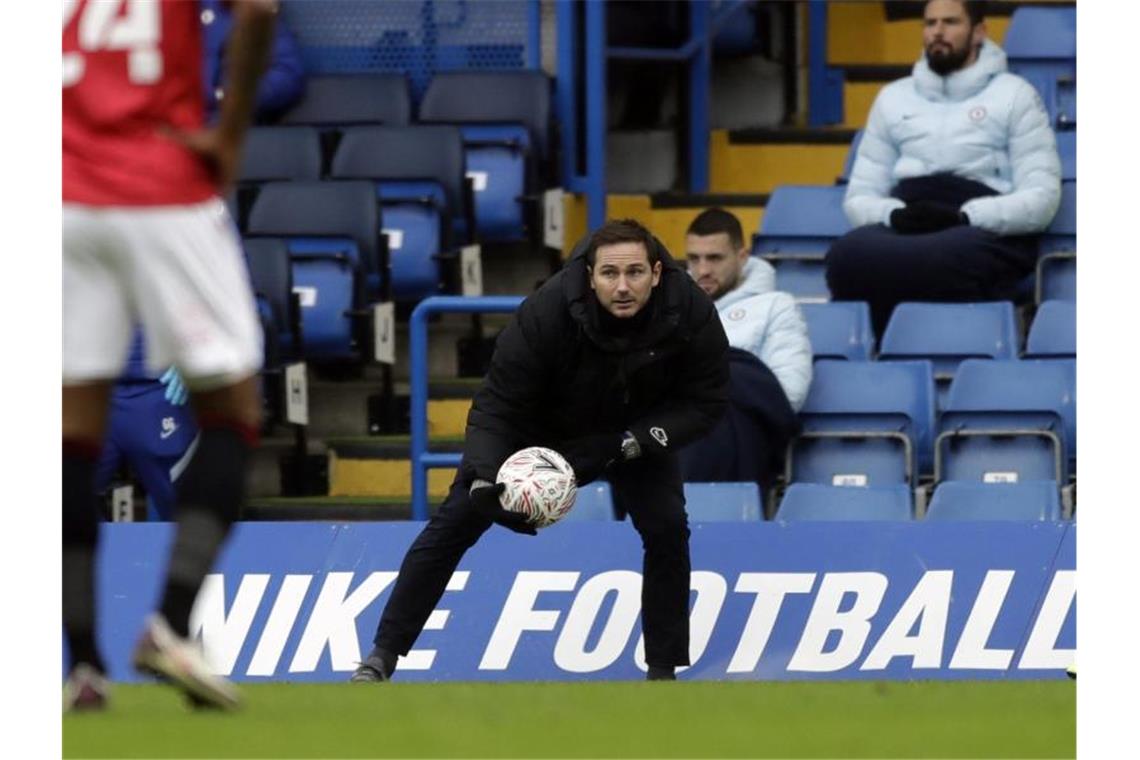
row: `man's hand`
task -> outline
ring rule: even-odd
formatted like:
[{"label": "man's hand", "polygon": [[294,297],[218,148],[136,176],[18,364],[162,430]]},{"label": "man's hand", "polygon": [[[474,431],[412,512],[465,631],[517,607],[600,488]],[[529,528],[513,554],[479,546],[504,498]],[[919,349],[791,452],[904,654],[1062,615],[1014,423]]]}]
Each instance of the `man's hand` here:
[{"label": "man's hand", "polygon": [[969,224],[969,219],[964,213],[948,206],[927,201],[914,201],[903,208],[894,210],[890,216],[891,227],[905,234],[917,234],[935,232],[956,226]]},{"label": "man's hand", "polygon": [[166,128],[161,130],[164,135],[187,148],[200,157],[209,165],[220,195],[228,193],[236,179],[240,166],[242,136],[231,136],[216,126],[192,132],[187,132]]},{"label": "man's hand", "polygon": [[622,433],[601,433],[570,440],[564,444],[561,452],[573,469],[579,487],[599,478],[611,462],[622,458],[621,446]]},{"label": "man's hand", "polygon": [[505,489],[505,484],[499,483],[494,485],[490,485],[473,488],[469,493],[469,500],[472,507],[485,518],[518,533],[530,535],[536,535],[537,531],[534,525],[527,519],[526,515],[503,508],[500,499],[501,495]]},{"label": "man's hand", "polygon": [[182,406],[186,404],[188,397],[188,391],[180,375],[172,365],[160,378],[159,382],[165,386],[164,395],[165,399],[175,406]]}]

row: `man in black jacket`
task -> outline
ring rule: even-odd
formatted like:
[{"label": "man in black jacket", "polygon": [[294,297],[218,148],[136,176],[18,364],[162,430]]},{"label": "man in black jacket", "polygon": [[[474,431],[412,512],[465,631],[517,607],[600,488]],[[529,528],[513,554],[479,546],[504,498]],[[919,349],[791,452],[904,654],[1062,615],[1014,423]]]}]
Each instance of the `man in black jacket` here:
[{"label": "man in black jacket", "polygon": [[493,523],[533,536],[536,531],[523,515],[503,509],[500,501],[503,485],[493,485],[502,462],[518,449],[536,445],[553,448],[568,458],[580,486],[605,475],[611,483],[617,508],[629,514],[644,544],[642,616],[649,679],[673,679],[675,666],[689,664],[689,532],[676,450],[708,432],[720,419],[728,397],[727,341],[713,303],[649,231],[633,220],[609,221],[577,246],[568,264],[523,303],[499,338],[488,374],[474,398],[467,425],[463,459],[447,499],[410,548],[379,624],[374,648],[353,674],[352,682],[385,681],[392,676],[398,656],[409,652],[462,556]]}]

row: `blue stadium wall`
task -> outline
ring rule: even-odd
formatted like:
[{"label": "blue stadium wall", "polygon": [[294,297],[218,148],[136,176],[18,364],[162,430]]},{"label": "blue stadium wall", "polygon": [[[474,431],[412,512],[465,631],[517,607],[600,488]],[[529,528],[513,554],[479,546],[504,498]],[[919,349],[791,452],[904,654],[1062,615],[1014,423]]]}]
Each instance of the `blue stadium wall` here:
[{"label": "blue stadium wall", "polygon": [[[902,523],[801,523],[694,523],[692,534],[692,665],[681,678],[716,680],[1019,679],[1063,678],[1075,650],[1075,526],[1070,522]],[[505,681],[638,679],[644,670],[640,623],[641,543],[629,523],[563,523],[528,539],[495,527],[467,554],[411,654],[400,663],[402,681]],[[390,593],[403,554],[423,524],[407,523],[248,523],[239,525],[196,607],[192,626],[201,634],[218,670],[239,681],[343,681],[370,647],[376,621]],[[172,534],[168,524],[105,524],[100,575],[100,637],[115,680],[133,681],[128,652],[159,593],[159,580]]]}]

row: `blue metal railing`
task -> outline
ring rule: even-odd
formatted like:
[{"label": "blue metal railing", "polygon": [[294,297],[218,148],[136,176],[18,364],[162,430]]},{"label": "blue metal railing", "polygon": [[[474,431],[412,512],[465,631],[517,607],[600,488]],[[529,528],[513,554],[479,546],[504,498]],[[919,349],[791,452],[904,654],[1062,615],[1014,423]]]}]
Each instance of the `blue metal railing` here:
[{"label": "blue metal railing", "polygon": [[[698,0],[690,3],[690,28],[688,41],[677,49],[606,46],[606,2],[584,2],[584,20],[580,25],[576,9],[583,5],[576,0],[556,0],[556,20],[558,39],[558,72],[556,84],[562,131],[562,175],[564,188],[572,192],[585,194],[587,202],[587,226],[592,230],[604,223],[606,196],[605,156],[606,130],[605,91],[607,58],[684,62],[688,64],[689,84],[688,165],[690,192],[707,192],[709,181],[709,124],[711,57],[712,41],[723,26],[749,5],[749,0],[728,0],[713,14],[711,3]],[[579,131],[578,126],[578,77],[578,39],[584,39],[582,50],[585,69],[585,174],[578,172]]]},{"label": "blue metal railing", "polygon": [[412,312],[409,323],[410,339],[410,399],[412,490],[412,519],[425,521],[428,517],[427,469],[431,468],[458,467],[462,457],[457,453],[432,453],[428,451],[427,412],[428,370],[428,318],[435,313],[513,313],[524,300],[524,296],[485,296],[481,297],[433,296],[422,300]]}]

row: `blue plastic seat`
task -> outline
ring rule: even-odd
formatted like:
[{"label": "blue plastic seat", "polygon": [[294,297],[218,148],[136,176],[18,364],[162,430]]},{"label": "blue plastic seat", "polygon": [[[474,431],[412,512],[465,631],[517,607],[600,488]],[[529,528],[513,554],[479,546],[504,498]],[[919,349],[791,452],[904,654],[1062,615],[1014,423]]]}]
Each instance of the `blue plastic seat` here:
[{"label": "blue plastic seat", "polygon": [[1060,157],[1063,182],[1075,182],[1077,178],[1077,158],[1076,151],[1077,145],[1076,130],[1064,130],[1055,133],[1059,157]]},{"label": "blue plastic seat", "polygon": [[785,521],[906,521],[913,519],[913,510],[910,489],[904,485],[881,487],[841,487],[793,482],[787,489],[774,520]]},{"label": "blue plastic seat", "polygon": [[800,306],[807,324],[814,359],[841,359],[864,361],[872,359],[874,345],[874,337],[871,325],[869,307],[866,302],[829,302],[825,303],[804,303]]},{"label": "blue plastic seat", "polygon": [[1076,8],[1071,6],[1054,7],[1019,7],[1012,14],[1003,44],[1011,71],[1027,79],[1037,88],[1056,127],[1063,128],[1076,126]]},{"label": "blue plastic seat", "polygon": [[766,205],[759,232],[754,236],[752,254],[764,257],[776,268],[777,287],[802,299],[825,301],[829,299],[824,258],[833,240],[843,235],[851,229],[842,207],[845,190],[842,186],[781,185],[774,189]]},{"label": "blue plastic seat", "polygon": [[559,524],[567,522],[610,521],[615,520],[611,487],[609,483],[604,481],[595,481],[578,489],[574,505]]},{"label": "blue plastic seat", "polygon": [[944,401],[949,384],[959,364],[966,358],[1014,359],[1018,357],[1019,347],[1017,320],[1013,304],[1005,301],[973,303],[928,303],[906,302],[897,304],[881,339],[879,360],[930,359],[933,364],[940,402]]},{"label": "blue plastic seat", "polygon": [[924,519],[936,521],[1060,520],[1062,515],[1058,487],[1055,481],[1031,481],[1012,484],[987,484],[971,482],[949,481],[937,485]]},{"label": "blue plastic seat", "polygon": [[862,129],[858,129],[855,133],[844,161],[844,165],[841,176],[837,180],[837,184],[845,185],[849,182],[862,138],[864,133]]},{"label": "blue plastic seat", "polygon": [[969,359],[962,363],[951,385],[946,404],[940,418],[935,450],[935,482],[954,480],[993,483],[1024,482],[1028,480],[1052,480],[1061,485],[1066,484],[1076,453],[1075,360],[1029,360],[1010,361]]},{"label": "blue plastic seat", "polygon": [[762,499],[757,483],[721,482],[723,483],[685,483],[683,487],[689,520],[695,522],[756,521],[763,520]]},{"label": "blue plastic seat", "polygon": [[1048,300],[1076,301],[1076,182],[1062,182],[1062,194],[1060,206],[1050,225],[1041,237],[1040,246],[1041,253],[1036,266],[1036,281],[1035,302],[1040,304]]},{"label": "blue plastic seat", "polygon": [[299,296],[306,356],[315,360],[359,359],[360,351],[356,318],[367,301],[365,283],[370,279],[375,283],[381,276],[381,214],[373,186],[369,182],[346,181],[342,182],[272,182],[263,186],[250,212],[248,231],[250,235],[279,237],[285,239],[291,255],[295,291]]},{"label": "blue plastic seat", "polygon": [[421,126],[405,127],[358,127],[345,130],[332,162],[332,177],[339,179],[365,179],[373,182],[383,210],[384,232],[388,237],[391,264],[393,297],[400,301],[415,301],[439,292],[442,277],[441,256],[452,247],[452,241],[462,233],[455,233],[453,220],[466,217],[463,188],[464,178],[464,147],[461,133],[455,126]]},{"label": "blue plastic seat", "polygon": [[500,241],[525,239],[529,232],[524,197],[537,191],[539,162],[549,151],[550,85],[546,75],[538,71],[506,71],[502,72],[438,72],[424,94],[419,111],[420,122],[460,125],[466,148],[466,170],[474,191],[474,213],[476,229],[482,239]]},{"label": "blue plastic seat", "polygon": [[304,126],[265,126],[250,129],[243,147],[241,164],[238,175],[238,182],[255,183],[278,180],[319,180],[321,175],[321,148],[319,135],[316,129]]},{"label": "blue plastic seat", "polygon": [[1026,358],[1076,358],[1076,306],[1073,301],[1045,301],[1038,310],[1029,331],[1025,354]]},{"label": "blue plastic seat", "polygon": [[834,485],[861,486],[913,481],[919,471],[930,471],[934,418],[934,387],[932,366],[929,361],[857,362],[838,360],[820,360],[814,364],[812,385],[800,415],[804,431],[790,444],[786,467],[789,482],[807,479]]},{"label": "blue plastic seat", "polygon": [[335,75],[315,75],[307,77],[304,97],[282,117],[281,123],[295,125],[301,124],[329,127],[370,124],[385,124],[404,125],[410,123],[412,114],[412,103],[406,79],[402,74],[339,74]]},{"label": "blue plastic seat", "polygon": [[299,321],[297,317],[293,288],[292,266],[289,251],[285,240],[274,238],[244,238],[242,243],[250,273],[251,284],[259,303],[267,309],[268,325],[272,327],[272,333],[267,328],[266,337],[267,353],[271,350],[280,358],[299,357],[301,349]]}]

